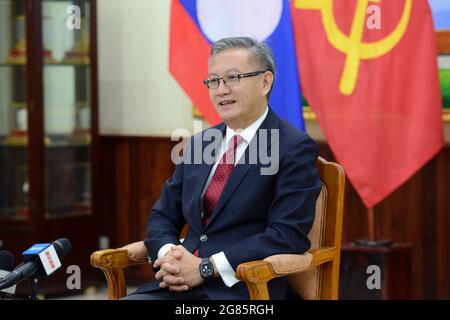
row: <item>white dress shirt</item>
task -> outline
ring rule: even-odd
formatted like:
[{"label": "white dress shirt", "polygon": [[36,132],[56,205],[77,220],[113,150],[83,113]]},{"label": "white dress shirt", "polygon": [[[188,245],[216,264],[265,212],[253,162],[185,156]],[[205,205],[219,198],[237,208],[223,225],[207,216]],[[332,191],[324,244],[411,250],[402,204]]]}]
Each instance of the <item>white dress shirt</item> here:
[{"label": "white dress shirt", "polygon": [[[268,114],[268,106],[266,109],[262,116],[245,129],[239,132],[235,131],[227,126],[226,131],[226,135],[221,147],[221,150],[211,170],[201,195],[201,203],[203,203],[203,197],[213,177],[219,162],[226,150],[233,136],[238,134],[243,138],[241,143],[237,147],[236,151],[235,166],[244,153],[256,133],[256,132]],[[224,283],[229,287],[230,287],[240,281],[235,276],[235,272],[223,252],[220,252],[212,255],[212,259]],[[168,243],[161,247],[158,253],[158,257],[164,256],[174,244]]]}]

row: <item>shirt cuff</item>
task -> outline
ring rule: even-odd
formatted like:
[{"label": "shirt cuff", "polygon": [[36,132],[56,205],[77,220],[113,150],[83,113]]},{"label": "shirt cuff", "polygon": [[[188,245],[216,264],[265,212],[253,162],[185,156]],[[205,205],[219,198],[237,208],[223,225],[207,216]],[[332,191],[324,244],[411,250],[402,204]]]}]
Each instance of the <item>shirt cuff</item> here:
[{"label": "shirt cuff", "polygon": [[223,252],[221,252],[216,254],[212,255],[212,259],[213,259],[216,267],[223,281],[227,287],[231,287],[240,281],[235,277],[235,273],[232,267]]},{"label": "shirt cuff", "polygon": [[159,249],[158,254],[158,258],[160,258],[164,256],[165,256],[165,254],[169,251],[172,246],[176,246],[174,244],[170,243],[164,245]]}]

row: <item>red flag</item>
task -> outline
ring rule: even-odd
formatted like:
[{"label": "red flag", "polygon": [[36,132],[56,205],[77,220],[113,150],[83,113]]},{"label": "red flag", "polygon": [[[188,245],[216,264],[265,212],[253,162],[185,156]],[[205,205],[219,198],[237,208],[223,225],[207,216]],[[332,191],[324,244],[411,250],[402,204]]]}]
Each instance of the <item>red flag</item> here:
[{"label": "red flag", "polygon": [[438,152],[444,143],[442,113],[432,15],[426,0],[373,1],[363,0],[354,1],[344,0],[292,0],[292,13],[302,89],[312,108],[334,154],[346,170],[347,175],[367,207],[372,207],[382,200],[409,178]]}]

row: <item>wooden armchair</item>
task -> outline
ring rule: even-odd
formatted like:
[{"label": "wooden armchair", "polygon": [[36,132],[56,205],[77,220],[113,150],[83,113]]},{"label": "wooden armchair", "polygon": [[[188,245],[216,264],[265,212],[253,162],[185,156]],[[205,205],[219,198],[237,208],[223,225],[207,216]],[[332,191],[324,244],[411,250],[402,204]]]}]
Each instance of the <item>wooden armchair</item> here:
[{"label": "wooden armchair", "polygon": [[[268,257],[264,260],[247,262],[239,265],[236,272],[238,278],[247,284],[251,300],[266,300],[270,298],[268,293],[267,282],[277,277],[287,276],[290,285],[303,299],[338,299],[340,253],[342,229],[345,177],[343,168],[339,165],[319,157],[317,163],[322,183],[322,189],[316,204],[316,216],[313,227],[308,235],[312,245],[310,250],[303,254],[281,254]],[[132,251],[134,243],[120,249],[107,249],[94,252],[91,256],[91,262],[92,266],[99,268],[104,272],[108,285],[108,299],[117,299],[126,295],[126,281],[124,275],[124,268],[137,264],[148,263],[145,253]]]}]

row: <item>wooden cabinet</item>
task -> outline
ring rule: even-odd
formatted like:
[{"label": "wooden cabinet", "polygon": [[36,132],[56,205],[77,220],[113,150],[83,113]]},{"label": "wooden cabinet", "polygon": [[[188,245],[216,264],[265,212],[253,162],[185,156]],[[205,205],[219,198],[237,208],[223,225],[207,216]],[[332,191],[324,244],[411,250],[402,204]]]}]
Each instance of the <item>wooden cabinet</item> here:
[{"label": "wooden cabinet", "polygon": [[34,243],[50,242],[62,237],[68,238],[72,244],[72,250],[64,259],[62,268],[53,275],[41,281],[39,292],[44,294],[59,293],[70,293],[66,287],[67,265],[79,265],[81,272],[82,289],[96,278],[97,272],[90,267],[89,260],[90,253],[97,249],[101,232],[97,209],[98,115],[96,33],[96,2],[92,0],[65,1],[59,0],[1,0],[0,5],[0,248],[12,251],[16,257],[16,265],[22,260],[21,253]]}]

